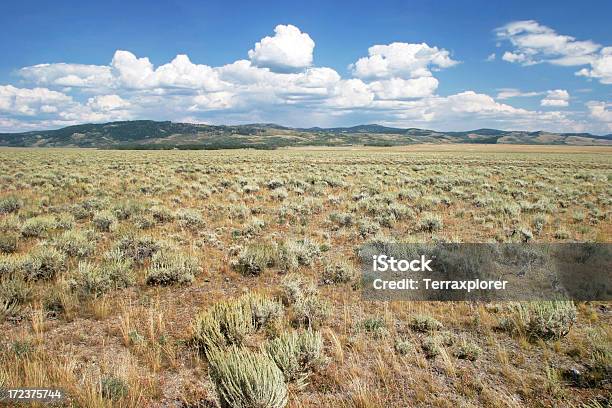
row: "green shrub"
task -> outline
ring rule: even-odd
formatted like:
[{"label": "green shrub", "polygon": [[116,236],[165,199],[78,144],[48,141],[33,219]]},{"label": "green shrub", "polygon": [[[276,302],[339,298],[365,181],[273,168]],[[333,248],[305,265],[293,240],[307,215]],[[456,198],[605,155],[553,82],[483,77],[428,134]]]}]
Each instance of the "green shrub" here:
[{"label": "green shrub", "polygon": [[352,214],[348,213],[341,213],[335,212],[329,215],[329,217],[330,221],[339,227],[348,227],[353,225],[354,223],[354,217]]},{"label": "green shrub", "polygon": [[318,244],[308,239],[303,239],[305,240],[295,241],[290,240],[284,242],[278,247],[274,263],[284,271],[289,272],[301,265],[311,265],[315,258],[320,255],[320,249]]},{"label": "green shrub", "polygon": [[36,348],[34,344],[28,340],[19,341],[21,340],[16,340],[12,342],[11,347],[12,352],[14,353],[16,357],[25,357],[35,350]]},{"label": "green shrub", "polygon": [[151,228],[155,226],[156,225],[156,221],[151,216],[145,215],[136,215],[132,217],[132,222],[135,227],[142,230]]},{"label": "green shrub", "polygon": [[262,349],[276,364],[284,374],[286,381],[295,382],[300,386],[306,385],[305,381],[311,371],[315,370],[323,365],[325,361],[323,353],[323,340],[320,333],[311,331],[303,331],[300,333],[291,331],[283,333],[278,337],[265,343]]},{"label": "green shrub", "polygon": [[263,230],[266,224],[263,220],[257,218],[253,218],[244,228],[242,232],[242,234],[249,237],[254,236],[260,234]]},{"label": "green shrub", "polygon": [[441,323],[433,317],[426,315],[415,315],[411,320],[409,325],[412,330],[420,332],[429,332],[438,330],[443,327]]},{"label": "green shrub", "polygon": [[118,400],[128,395],[129,387],[127,383],[122,379],[118,377],[114,376],[103,376],[100,385],[103,398],[114,400]]},{"label": "green shrub", "polygon": [[232,347],[228,350],[213,350],[208,357],[210,378],[214,384],[221,403],[221,408],[281,408],[286,406],[288,402],[288,391],[283,374],[271,358],[265,354],[253,352],[246,349]]},{"label": "green shrub", "polygon": [[251,184],[246,184],[248,185],[244,185],[242,189],[242,192],[248,194],[255,193],[259,191],[259,187],[257,185]]},{"label": "green shrub", "polygon": [[177,217],[179,225],[183,227],[193,229],[198,228],[203,226],[205,222],[200,212],[196,210],[192,209],[182,209],[177,212]]},{"label": "green shrub", "polygon": [[69,294],[67,293],[63,284],[56,284],[47,291],[46,290],[43,299],[43,308],[49,315],[57,317],[61,314],[66,310],[66,306],[69,298]]},{"label": "green shrub", "polygon": [[255,330],[258,330],[264,327],[270,326],[280,321],[284,312],[282,304],[265,296],[257,294],[250,294],[243,297],[241,301],[248,303],[251,311],[251,314]]},{"label": "green shrub", "polygon": [[554,237],[557,239],[568,239],[570,236],[569,232],[565,229],[563,228],[559,228],[561,229],[556,230],[554,234]]},{"label": "green shrub", "polygon": [[70,230],[74,228],[76,223],[75,218],[72,214],[63,213],[58,215],[55,221],[55,224],[56,228],[64,230]]},{"label": "green shrub", "polygon": [[378,222],[372,221],[366,218],[367,219],[362,219],[358,221],[357,226],[359,233],[361,237],[366,237],[373,234],[377,233],[380,229],[380,225]]},{"label": "green shrub", "polygon": [[109,211],[101,211],[95,213],[92,219],[92,222],[96,230],[103,232],[107,232],[111,231],[116,224],[117,223],[117,219],[113,213]]},{"label": "green shrub", "polygon": [[413,343],[408,340],[396,339],[394,343],[394,348],[397,353],[401,355],[405,355],[414,353],[415,352],[415,348],[413,344]]},{"label": "green shrub", "polygon": [[535,234],[540,235],[548,222],[548,220],[547,216],[543,215],[535,215],[532,221],[532,226]]},{"label": "green shrub", "polygon": [[17,306],[19,306],[25,303],[30,299],[32,292],[31,287],[24,281],[18,278],[7,278],[5,279],[0,279],[0,309],[5,308],[5,310]]},{"label": "green shrub", "polygon": [[172,211],[168,208],[164,206],[153,206],[149,211],[151,215],[156,222],[161,224],[172,221],[176,218]]},{"label": "green shrub", "polygon": [[474,343],[464,340],[458,345],[454,352],[455,356],[460,359],[466,359],[471,361],[475,361],[481,354],[482,350],[479,346]]},{"label": "green shrub", "polygon": [[255,294],[247,294],[238,299],[221,302],[215,304],[205,311],[198,314],[193,324],[193,342],[201,350],[207,353],[211,350],[233,345],[240,346],[247,336],[278,321],[282,316],[282,306],[269,298]]},{"label": "green shrub", "polygon": [[143,210],[142,205],[137,202],[128,200],[129,201],[122,201],[114,204],[112,210],[113,215],[120,220],[125,220],[130,218],[138,214]]},{"label": "green shrub", "polygon": [[288,305],[291,305],[309,296],[316,296],[317,290],[315,283],[311,279],[307,278],[303,275],[296,273],[292,273],[283,277],[280,284],[281,296],[284,303]]},{"label": "green shrub", "polygon": [[22,236],[27,237],[45,237],[55,226],[55,219],[50,216],[36,216],[38,217],[31,218],[25,221],[21,228],[21,232]]},{"label": "green shrub", "polygon": [[88,218],[92,215],[92,211],[84,208],[80,205],[76,204],[78,205],[73,205],[68,208],[68,212],[69,211],[71,215],[73,215],[75,219],[79,220],[83,220]]},{"label": "green shrub", "polygon": [[323,270],[322,278],[324,283],[328,284],[335,283],[337,284],[344,283],[351,281],[355,275],[355,270],[352,264],[344,259],[339,259],[326,264]]},{"label": "green shrub", "polygon": [[386,329],[386,325],[383,319],[378,317],[371,317],[366,319],[362,322],[362,326],[365,331],[371,333],[379,331],[382,329]]},{"label": "green shrub", "polygon": [[418,225],[418,229],[422,231],[433,232],[442,229],[443,225],[442,218],[436,214],[426,213],[421,218]]},{"label": "green shrub", "polygon": [[271,190],[274,190],[284,186],[285,184],[286,183],[282,180],[276,179],[270,179],[266,184],[267,188]]},{"label": "green shrub", "polygon": [[259,275],[263,272],[265,268],[274,265],[276,254],[276,249],[272,244],[266,243],[259,243],[255,244],[252,244],[240,251],[237,258],[233,260],[231,266],[237,271],[243,275]]},{"label": "green shrub", "polygon": [[162,248],[162,244],[153,238],[148,236],[138,236],[131,232],[128,232],[127,234],[120,238],[113,248],[119,251],[126,257],[139,264],[141,264],[151,257]]},{"label": "green shrub", "polygon": [[364,320],[361,324],[366,333],[372,334],[375,338],[382,338],[386,336],[388,332],[385,321],[381,318],[377,317],[371,317]]},{"label": "green shrub", "polygon": [[18,272],[22,270],[23,261],[23,257],[7,256],[0,256],[0,279],[4,277],[11,276]]},{"label": "green shrub", "polygon": [[293,320],[295,324],[304,326],[310,329],[315,329],[321,326],[331,315],[331,308],[329,303],[325,300],[321,299],[316,295],[309,295],[304,297],[299,298],[293,306]]},{"label": "green shrub", "polygon": [[24,274],[25,278],[29,280],[52,279],[67,268],[65,255],[53,248],[44,246],[36,248],[24,258],[20,267]]},{"label": "green shrub", "polygon": [[0,214],[5,214],[17,212],[22,206],[22,202],[17,197],[11,196],[0,199]]},{"label": "green shrub", "polygon": [[163,286],[175,284],[186,284],[191,283],[195,280],[195,276],[199,273],[200,269],[198,259],[181,253],[170,252],[166,250],[156,253],[152,258],[151,264],[147,272],[146,279],[146,283],[150,285],[159,285]]},{"label": "green shrub", "polygon": [[442,350],[439,338],[432,336],[427,336],[422,342],[421,347],[424,353],[427,358],[433,358],[440,354]]},{"label": "green shrub", "polygon": [[19,233],[21,229],[22,223],[19,217],[14,214],[10,214],[12,215],[7,215],[0,217],[0,231],[4,232],[8,232]]},{"label": "green shrub", "polygon": [[65,232],[55,240],[54,245],[57,249],[69,256],[82,257],[86,257],[92,254],[96,248],[95,244],[88,235],[80,231],[69,230]]},{"label": "green shrub", "polygon": [[278,201],[282,201],[288,198],[289,194],[286,189],[281,188],[270,193],[270,197],[274,200]]},{"label": "green shrub", "polygon": [[14,232],[0,232],[0,252],[8,254],[9,253],[13,253],[17,251],[18,244],[19,240],[19,235]]},{"label": "green shrub", "polygon": [[519,304],[517,311],[518,315],[515,321],[519,330],[524,331],[530,338],[549,340],[554,339],[558,339],[567,335],[576,320],[577,314],[575,306],[572,301],[539,301]]},{"label": "green shrub", "polygon": [[134,280],[129,262],[130,261],[110,260],[101,265],[97,265],[87,262],[79,262],[78,269],[73,286],[77,287],[82,294],[98,296],[115,289],[124,288],[133,284]]},{"label": "green shrub", "polygon": [[298,259],[298,263],[301,265],[310,266],[314,259],[320,255],[320,247],[317,243],[312,241],[307,238],[302,239],[304,240],[300,240],[295,243],[295,251]]}]

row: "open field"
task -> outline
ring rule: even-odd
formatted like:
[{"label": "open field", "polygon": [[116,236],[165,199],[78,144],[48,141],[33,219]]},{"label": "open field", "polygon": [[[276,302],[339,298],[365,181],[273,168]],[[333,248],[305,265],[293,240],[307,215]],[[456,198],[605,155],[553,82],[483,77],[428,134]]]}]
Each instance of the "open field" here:
[{"label": "open field", "polygon": [[[68,406],[99,407],[215,407],[220,406],[295,407],[604,407],[612,401],[612,320],[610,303],[481,304],[464,302],[362,302],[355,249],[372,239],[411,242],[525,242],[612,242],[612,148],[545,146],[450,145],[419,145],[395,148],[305,148],[268,151],[128,151],[69,149],[0,149],[0,386],[57,386],[69,392]],[[251,384],[257,397],[229,383]],[[528,319],[536,311],[546,318],[538,321]]]}]

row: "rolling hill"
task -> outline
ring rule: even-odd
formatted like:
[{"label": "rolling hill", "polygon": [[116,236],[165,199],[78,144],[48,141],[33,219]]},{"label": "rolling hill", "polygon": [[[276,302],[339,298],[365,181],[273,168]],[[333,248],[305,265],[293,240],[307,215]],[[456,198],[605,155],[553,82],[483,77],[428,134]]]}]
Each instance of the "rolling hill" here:
[{"label": "rolling hill", "polygon": [[0,133],[0,146],[29,147],[76,147],[118,149],[209,149],[242,148],[271,149],[290,146],[345,146],[349,145],[394,146],[424,143],[438,144],[446,143],[581,145],[612,145],[612,135],[598,136],[586,133],[565,133],[514,131],[505,131],[493,129],[483,129],[461,132],[439,132],[431,130],[414,128],[403,129],[371,124],[348,127],[326,128],[293,128],[270,124],[252,124],[231,126],[181,123],[166,121],[135,120],[97,124],[86,124],[71,126],[55,130],[34,131],[19,133]]}]

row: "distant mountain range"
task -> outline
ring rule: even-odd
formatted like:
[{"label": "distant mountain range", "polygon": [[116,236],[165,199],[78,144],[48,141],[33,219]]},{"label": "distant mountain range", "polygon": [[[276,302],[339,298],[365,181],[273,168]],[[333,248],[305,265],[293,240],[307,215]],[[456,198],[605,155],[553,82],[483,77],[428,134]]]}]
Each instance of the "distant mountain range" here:
[{"label": "distant mountain range", "polygon": [[270,124],[254,124],[230,126],[183,123],[176,123],[168,121],[135,120],[96,124],[75,125],[55,130],[34,131],[21,133],[0,133],[0,146],[45,147],[77,147],[119,149],[216,149],[243,148],[272,149],[291,146],[342,146],[355,145],[378,146],[397,146],[423,143],[438,144],[461,143],[495,144],[584,145],[612,146],[612,134],[601,136],[584,133],[556,133],[541,131],[532,132],[522,131],[505,131],[493,129],[482,129],[460,132],[443,132],[414,128],[394,128],[373,124],[333,128],[293,128]]}]

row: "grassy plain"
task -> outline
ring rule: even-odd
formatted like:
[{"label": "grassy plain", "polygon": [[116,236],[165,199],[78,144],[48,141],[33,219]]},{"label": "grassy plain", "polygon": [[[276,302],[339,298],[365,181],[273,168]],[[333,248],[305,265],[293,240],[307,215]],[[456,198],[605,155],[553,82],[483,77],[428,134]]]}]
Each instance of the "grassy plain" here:
[{"label": "grassy plain", "polygon": [[[58,386],[70,394],[66,405],[89,407],[213,407],[217,406],[298,407],[602,407],[611,402],[612,336],[610,304],[593,302],[559,305],[482,304],[463,302],[362,302],[355,249],[369,240],[481,242],[611,242],[612,148],[463,145],[420,145],[397,148],[308,148],[267,151],[102,151],[79,149],[0,149],[0,386]],[[552,336],[543,336],[535,325],[555,325]],[[527,317],[537,310],[549,319],[538,324]],[[259,398],[227,383],[251,385]],[[241,366],[240,357],[255,363]]]}]

